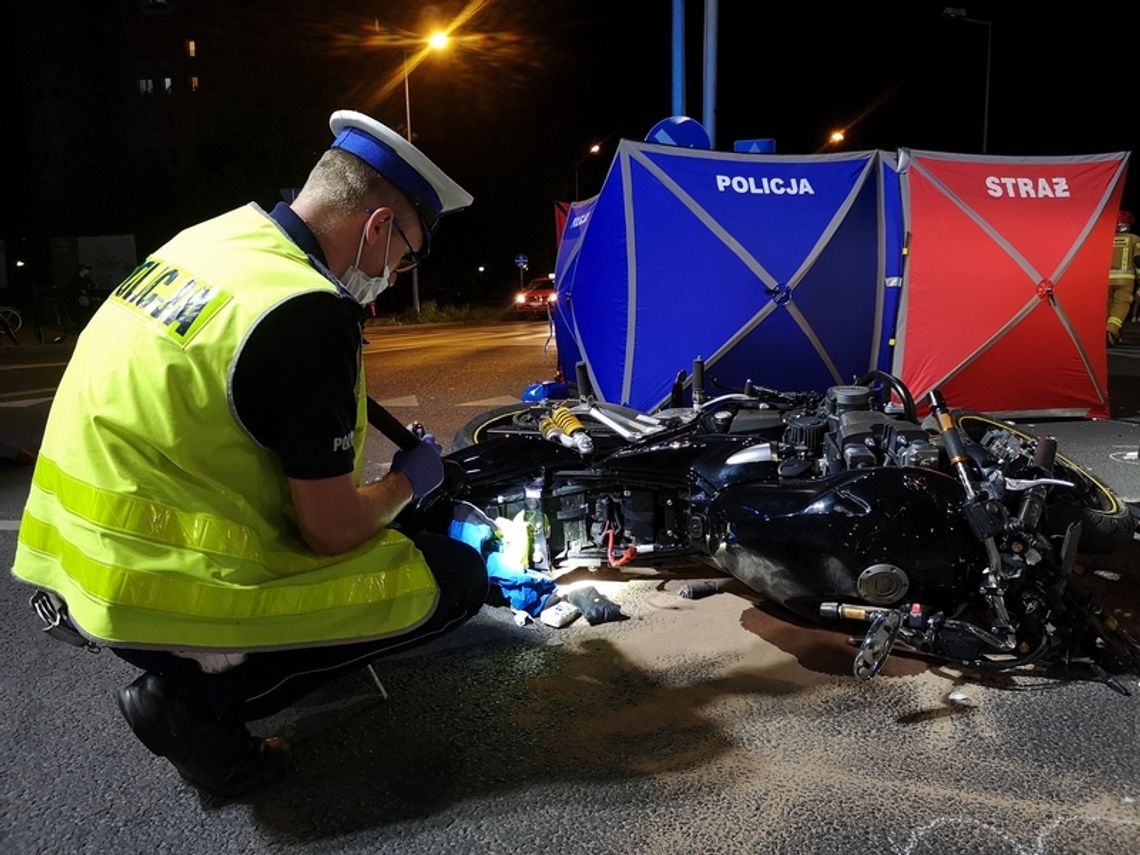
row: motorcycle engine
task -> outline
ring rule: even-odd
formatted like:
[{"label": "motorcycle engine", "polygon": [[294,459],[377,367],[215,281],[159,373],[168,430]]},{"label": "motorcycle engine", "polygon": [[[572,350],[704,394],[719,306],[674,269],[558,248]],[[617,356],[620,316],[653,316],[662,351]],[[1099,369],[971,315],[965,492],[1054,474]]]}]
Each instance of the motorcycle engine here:
[{"label": "motorcycle engine", "polygon": [[823,455],[827,473],[886,465],[905,467],[937,467],[939,452],[929,441],[926,431],[917,425],[892,416],[872,408],[872,390],[867,386],[848,385],[831,387],[826,394],[822,409],[828,428],[823,445]]},{"label": "motorcycle engine", "polygon": [[821,417],[812,415],[798,415],[790,417],[787,421],[783,441],[796,449],[797,453],[807,459],[818,458],[829,427],[827,420]]}]

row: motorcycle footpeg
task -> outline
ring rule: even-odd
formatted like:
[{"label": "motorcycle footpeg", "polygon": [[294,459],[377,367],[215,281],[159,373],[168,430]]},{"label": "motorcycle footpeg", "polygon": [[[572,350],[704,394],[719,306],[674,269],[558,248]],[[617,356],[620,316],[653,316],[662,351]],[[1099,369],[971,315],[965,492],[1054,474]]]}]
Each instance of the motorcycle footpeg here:
[{"label": "motorcycle footpeg", "polygon": [[904,610],[893,610],[876,616],[861,645],[860,650],[853,663],[853,672],[856,678],[865,682],[877,675],[885,663],[893,648],[901,630],[905,615]]}]

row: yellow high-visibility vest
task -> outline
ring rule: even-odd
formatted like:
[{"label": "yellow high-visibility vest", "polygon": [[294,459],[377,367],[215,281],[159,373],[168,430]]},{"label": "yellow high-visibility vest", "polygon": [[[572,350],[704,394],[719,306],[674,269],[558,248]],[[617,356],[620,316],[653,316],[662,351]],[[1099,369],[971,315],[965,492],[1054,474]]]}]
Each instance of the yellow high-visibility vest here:
[{"label": "yellow high-visibility vest", "polygon": [[[182,232],[136,269],[99,308],[79,340],[54,399],[21,525],[13,573],[18,579],[60,595],[81,632],[96,640],[123,646],[225,650],[269,649],[354,641],[403,633],[424,622],[434,610],[439,591],[422,555],[409,539],[388,528],[343,556],[317,556],[306,547],[294,525],[288,484],[275,454],[257,443],[238,420],[233,403],[231,375],[238,353],[256,325],[272,308],[300,294],[337,289],[264,212],[251,204]],[[357,421],[353,438],[359,483],[366,422],[364,373],[358,370]]]},{"label": "yellow high-visibility vest", "polygon": [[1114,236],[1113,251],[1110,273],[1110,280],[1126,280],[1131,281],[1135,279],[1135,273],[1134,258],[1140,254],[1140,237],[1127,233],[1118,233]]}]

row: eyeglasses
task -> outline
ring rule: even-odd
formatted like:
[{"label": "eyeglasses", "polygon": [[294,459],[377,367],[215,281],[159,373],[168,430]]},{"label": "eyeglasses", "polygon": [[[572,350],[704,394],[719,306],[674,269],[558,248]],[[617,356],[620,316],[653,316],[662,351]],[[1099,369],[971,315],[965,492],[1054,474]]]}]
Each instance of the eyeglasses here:
[{"label": "eyeglasses", "polygon": [[430,251],[430,243],[427,238],[427,231],[423,232],[425,237],[424,244],[420,252],[416,252],[396,219],[392,219],[392,223],[396,231],[403,240],[408,249],[393,269],[397,273],[408,272],[418,266],[428,255]]}]

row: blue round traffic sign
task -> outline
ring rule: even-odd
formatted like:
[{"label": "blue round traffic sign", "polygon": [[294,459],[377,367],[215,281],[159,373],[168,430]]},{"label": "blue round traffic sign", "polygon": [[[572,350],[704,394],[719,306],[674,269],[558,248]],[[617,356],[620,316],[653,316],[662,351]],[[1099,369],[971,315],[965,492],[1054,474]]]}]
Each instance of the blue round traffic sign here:
[{"label": "blue round traffic sign", "polygon": [[527,267],[529,261],[528,257],[524,254],[520,254],[515,257],[514,261],[515,265],[521,269]]},{"label": "blue round traffic sign", "polygon": [[658,122],[650,131],[646,137],[647,142],[704,150],[711,150],[712,146],[708,132],[698,121],[686,116],[673,116]]}]

